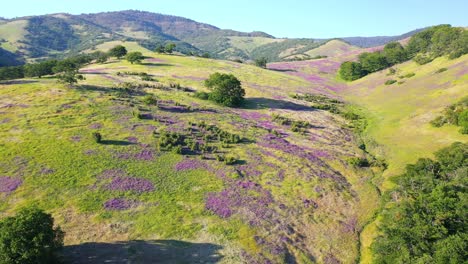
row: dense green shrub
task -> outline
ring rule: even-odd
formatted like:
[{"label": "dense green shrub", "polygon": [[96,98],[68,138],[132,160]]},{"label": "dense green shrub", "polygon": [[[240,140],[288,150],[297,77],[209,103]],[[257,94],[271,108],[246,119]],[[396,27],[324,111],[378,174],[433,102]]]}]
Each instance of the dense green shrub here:
[{"label": "dense green shrub", "polygon": [[442,68],[438,69],[435,73],[440,73],[444,72],[448,70],[447,68]]},{"label": "dense green shrub", "polygon": [[231,74],[215,73],[210,75],[208,79],[204,82],[206,87],[213,91],[209,94],[209,99],[213,101],[222,105],[232,107],[239,106],[243,103],[245,94],[245,90],[242,88],[241,83],[234,75]]},{"label": "dense green shrub", "polygon": [[101,143],[102,141],[102,135],[98,132],[93,132],[92,134],[93,140],[97,143]]},{"label": "dense green shrub", "polygon": [[369,167],[370,165],[369,161],[365,158],[355,157],[353,157],[348,159],[348,163],[353,166],[356,167],[362,168],[363,167]]},{"label": "dense green shrub", "polygon": [[466,263],[468,247],[466,196],[467,191],[466,178],[468,171],[468,144],[455,143],[448,147],[443,149],[436,153],[436,161],[429,159],[420,159],[414,164],[407,166],[404,174],[394,179],[397,187],[386,196],[393,198],[381,214],[381,220],[379,224],[379,236],[374,241],[371,247],[374,263]]},{"label": "dense green shrub", "polygon": [[127,50],[124,46],[120,45],[118,45],[114,47],[108,52],[109,56],[113,57],[117,57],[115,58],[119,59],[127,55]]},{"label": "dense green shrub", "polygon": [[255,59],[255,64],[257,67],[266,68],[268,61],[266,57],[263,57]]},{"label": "dense green shrub", "polygon": [[344,62],[341,66],[339,70],[339,75],[340,73],[341,78],[347,81],[352,81],[360,78],[366,75],[367,73],[363,69],[361,64],[357,62],[353,62],[347,61],[349,62]]},{"label": "dense green shrub", "polygon": [[134,52],[130,52],[125,56],[126,60],[132,64],[137,63],[141,63],[141,62],[144,58],[143,54],[140,52],[136,51]]},{"label": "dense green shrub", "polygon": [[54,228],[54,220],[51,215],[44,212],[36,208],[29,208],[20,210],[15,216],[6,218],[0,221],[0,263],[17,264],[48,264],[59,263],[58,251],[62,248],[64,234],[59,227]]},{"label": "dense green shrub", "polygon": [[197,99],[208,100],[209,98],[209,93],[201,91],[197,91],[196,93],[195,91],[194,97],[199,98]]},{"label": "dense green shrub", "polygon": [[158,101],[157,97],[155,95],[151,94],[148,94],[143,97],[142,102],[147,105],[157,105]]},{"label": "dense green shrub", "polygon": [[465,97],[459,102],[455,104],[448,106],[444,111],[442,115],[437,117],[429,123],[435,127],[440,127],[446,124],[449,124],[461,127],[460,131],[463,135],[467,133],[465,132],[468,128],[468,97]]},{"label": "dense green shrub", "polygon": [[385,85],[391,85],[397,82],[396,80],[387,80],[385,83]]}]

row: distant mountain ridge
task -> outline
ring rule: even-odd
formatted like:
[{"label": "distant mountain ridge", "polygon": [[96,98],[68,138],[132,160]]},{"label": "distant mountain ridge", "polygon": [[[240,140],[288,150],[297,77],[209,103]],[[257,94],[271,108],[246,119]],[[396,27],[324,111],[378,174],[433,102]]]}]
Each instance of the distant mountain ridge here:
[{"label": "distant mountain ridge", "polygon": [[[180,52],[197,54],[208,53],[214,58],[251,60],[260,57],[265,57],[270,61],[278,61],[299,56],[305,59],[312,50],[330,41],[329,39],[317,39],[307,38],[299,39],[277,38],[264,32],[256,31],[248,33],[227,29],[221,29],[215,26],[181,17],[154,13],[143,11],[127,10],[123,11],[75,15],[63,13],[35,16],[22,17],[13,19],[0,19],[0,46],[3,50],[0,54],[0,64],[5,65],[11,65],[22,61],[37,60],[54,57],[62,57],[93,49],[98,45],[106,42],[118,40],[125,41],[134,41],[149,49],[153,49],[158,45],[174,42],[177,46],[176,50]],[[382,45],[391,41],[401,40],[419,31],[417,30],[399,36],[387,37],[358,37],[342,38],[342,40],[354,46],[369,47]]]}]

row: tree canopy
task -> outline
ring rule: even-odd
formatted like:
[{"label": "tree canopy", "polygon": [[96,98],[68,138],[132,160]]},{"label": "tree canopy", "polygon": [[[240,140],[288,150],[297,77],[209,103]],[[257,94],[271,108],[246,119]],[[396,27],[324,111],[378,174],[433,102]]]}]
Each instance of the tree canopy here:
[{"label": "tree canopy", "polygon": [[22,209],[15,217],[8,217],[0,221],[0,263],[23,264],[41,264],[58,263],[57,252],[63,245],[63,238],[64,234],[59,227],[54,228],[54,220],[51,215],[44,212],[36,208]]},{"label": "tree canopy", "polygon": [[385,207],[379,226],[380,235],[371,246],[375,263],[465,263],[468,256],[467,209],[466,195],[467,191],[468,155],[468,144],[460,143],[455,143],[448,147],[443,149],[436,153],[436,161],[429,159],[420,159],[415,164],[407,166],[405,173],[396,179],[397,188],[385,196],[391,197],[390,204]]},{"label": "tree canopy", "polygon": [[135,51],[137,52],[131,52],[126,55],[126,60],[130,62],[132,64],[137,63],[141,63],[141,62],[144,58],[143,54],[141,52]]},{"label": "tree canopy", "polygon": [[114,47],[108,52],[109,56],[118,58],[119,59],[123,57],[127,54],[127,50],[124,46],[120,45],[118,45]]},{"label": "tree canopy", "polygon": [[241,105],[243,102],[245,94],[245,90],[242,88],[241,83],[234,75],[230,74],[225,74],[216,72],[218,73],[211,74],[208,79],[204,82],[206,87],[213,91],[209,95],[209,99],[213,101],[222,105],[232,107]]}]

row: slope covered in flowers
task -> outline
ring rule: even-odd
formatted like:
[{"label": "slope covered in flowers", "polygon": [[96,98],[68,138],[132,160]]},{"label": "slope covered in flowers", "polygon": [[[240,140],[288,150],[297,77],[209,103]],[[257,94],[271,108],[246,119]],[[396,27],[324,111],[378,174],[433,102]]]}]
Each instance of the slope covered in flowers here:
[{"label": "slope covered in flowers", "polygon": [[[298,76],[237,63],[197,58],[154,54],[131,43],[124,43],[129,50],[142,50],[147,57],[140,66],[122,61],[111,61],[105,64],[92,64],[81,70],[87,79],[75,87],[64,86],[49,78],[8,81],[0,85],[0,183],[0,215],[12,215],[18,208],[34,204],[52,213],[65,232],[66,258],[96,254],[104,259],[117,252],[95,252],[86,243],[107,245],[136,240],[178,240],[192,243],[180,254],[173,254],[176,260],[189,254],[203,263],[212,259],[196,245],[215,245],[220,263],[259,262],[281,263],[293,259],[302,262],[312,259],[318,262],[353,262],[359,255],[359,232],[373,214],[378,202],[378,194],[372,182],[373,170],[356,168],[347,162],[351,158],[366,156],[348,125],[348,121],[337,115],[310,107],[307,102],[290,98],[289,94],[310,92],[310,82]],[[240,79],[246,91],[246,105],[241,108],[226,108],[195,98],[192,91],[205,89],[201,82],[214,72],[230,72]],[[163,150],[157,143],[166,132],[187,140],[180,154]],[[293,132],[291,125],[274,122],[274,114],[310,123],[301,133]],[[226,143],[218,139],[219,131],[238,136],[240,140],[235,143]],[[235,157],[236,162],[230,166],[217,160],[219,155]],[[148,94],[157,97],[157,105],[143,103]],[[145,72],[156,81],[143,81],[135,73]],[[103,136],[99,145],[92,137],[95,131]],[[138,250],[128,252],[128,259],[137,259]]]}]

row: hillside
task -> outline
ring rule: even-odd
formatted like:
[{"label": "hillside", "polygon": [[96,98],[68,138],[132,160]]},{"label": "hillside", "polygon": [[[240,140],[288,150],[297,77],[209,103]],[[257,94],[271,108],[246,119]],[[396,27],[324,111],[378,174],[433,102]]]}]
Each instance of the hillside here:
[{"label": "hillside", "polygon": [[[468,108],[460,100],[468,96],[468,50],[459,44],[467,40],[465,31],[445,26],[408,38],[412,33],[393,38],[401,43],[360,48],[344,40],[279,39],[262,32],[245,33],[222,29],[183,18],[137,11],[123,11],[81,15],[57,14],[0,21],[1,54],[0,64],[21,64],[23,59],[30,61],[85,53],[66,60],[2,68],[0,87],[0,244],[5,242],[6,219],[27,207],[35,206],[50,214],[65,233],[62,256],[65,263],[186,263],[269,263],[374,263],[389,256],[410,263],[420,261],[463,259],[464,211],[465,182],[468,138],[457,125],[468,121]],[[245,91],[245,100],[235,106],[215,102],[215,91],[207,80],[215,72],[238,80]],[[130,52],[141,52],[139,61],[113,54],[101,61],[97,51],[106,52],[120,44]],[[254,58],[267,57],[271,61],[265,69],[240,61],[222,60],[218,58]],[[152,51],[156,43],[177,42],[177,53],[163,54]],[[359,68],[359,77],[348,80],[340,69],[347,62]],[[404,59],[390,63],[393,49],[407,50],[416,49],[412,57],[405,53]],[[430,122],[443,114],[447,124],[435,128]],[[85,77],[64,85],[68,73]],[[385,43],[389,38],[374,38],[367,43]],[[196,57],[207,50],[217,58]],[[232,83],[228,83],[229,94],[238,93]],[[382,246],[376,254],[375,244]]]},{"label": "hillside", "polygon": [[[279,61],[294,55],[306,56],[308,52],[327,42],[327,40],[301,39],[279,39],[263,32],[256,32],[246,33],[232,30],[220,29],[214,26],[179,17],[140,11],[126,11],[76,15],[64,14],[53,14],[40,16],[24,17],[0,21],[0,47],[16,55],[18,61],[27,60],[39,60],[45,57],[61,57],[73,55],[85,50],[91,49],[100,44],[111,41],[136,41],[141,45],[152,50],[158,45],[170,42],[176,43],[178,52],[187,53],[201,54],[208,52],[212,57],[224,59],[235,59],[250,60],[261,57],[265,57],[272,61]],[[393,40],[400,40],[414,33],[414,31],[401,36],[392,37],[358,38],[344,38],[347,42],[353,45],[374,46],[381,45]],[[0,61],[9,62],[8,54],[0,56]]]},{"label": "hillside", "polygon": [[[169,252],[167,261],[200,251],[199,261],[209,261],[215,248],[221,263],[232,263],[270,260],[281,263],[285,259],[315,259],[320,262],[335,260],[351,262],[359,256],[358,232],[370,218],[377,203],[378,193],[372,184],[370,171],[357,169],[342,161],[350,157],[363,155],[344,119],[339,116],[311,108],[301,101],[289,99],[287,95],[309,85],[307,81],[287,74],[236,63],[188,57],[158,55],[145,50],[149,58],[141,65],[132,65],[126,62],[114,61],[102,65],[93,64],[81,70],[87,79],[75,88],[63,86],[48,78],[9,82],[1,86],[1,136],[2,181],[18,181],[17,189],[2,194],[2,215],[10,215],[17,207],[34,203],[51,212],[67,234],[65,251],[71,257],[95,254],[108,258],[104,245],[118,241],[135,246],[134,251],[122,252],[132,259],[158,245],[174,245],[169,240],[189,241],[182,251],[176,246]],[[116,72],[147,72],[161,84],[176,82],[185,87],[203,91],[201,81],[214,71],[229,72],[240,78],[247,93],[247,107],[243,109],[227,109],[195,98],[182,90],[149,88],[125,94],[114,88],[125,82],[140,82],[136,76]],[[157,150],[154,131],[170,130],[188,136],[209,132],[191,125],[203,122],[242,137],[244,142],[224,147],[214,139],[208,144],[220,147],[220,153],[236,156],[240,163],[226,166],[215,160],[215,154],[204,154],[204,161],[198,153],[181,155]],[[290,127],[272,121],[273,114],[312,123],[305,134],[293,133]],[[144,93],[158,96],[159,107],[147,106],[141,103]],[[103,144],[97,144],[90,138],[93,131],[99,131],[104,137]],[[141,120],[131,116],[137,106],[144,116]],[[131,50],[144,50],[135,43],[124,43]],[[271,129],[280,132],[277,136],[270,134]],[[147,240],[145,245],[133,240]]]}]

